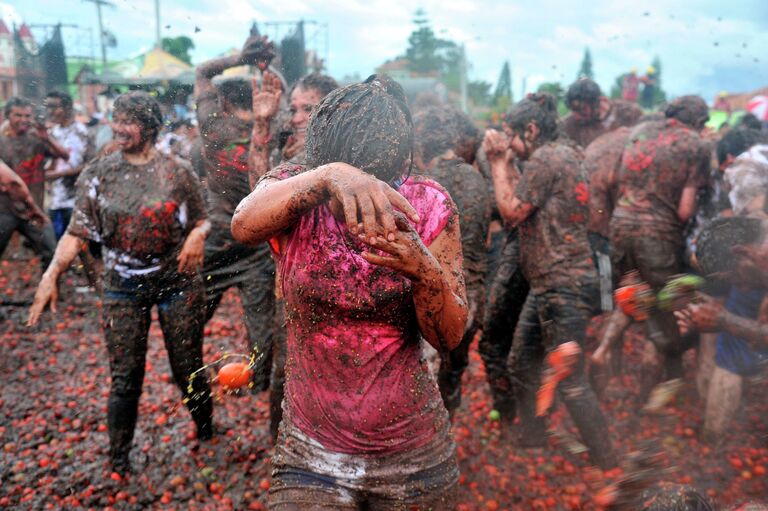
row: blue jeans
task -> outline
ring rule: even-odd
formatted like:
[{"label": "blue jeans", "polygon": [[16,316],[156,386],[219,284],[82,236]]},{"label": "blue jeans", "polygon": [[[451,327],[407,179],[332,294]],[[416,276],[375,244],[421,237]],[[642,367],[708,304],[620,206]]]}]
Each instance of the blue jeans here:
[{"label": "blue jeans", "polygon": [[73,209],[71,208],[63,208],[61,209],[49,209],[49,216],[52,222],[56,239],[59,240],[63,235],[65,233],[70,221]]}]

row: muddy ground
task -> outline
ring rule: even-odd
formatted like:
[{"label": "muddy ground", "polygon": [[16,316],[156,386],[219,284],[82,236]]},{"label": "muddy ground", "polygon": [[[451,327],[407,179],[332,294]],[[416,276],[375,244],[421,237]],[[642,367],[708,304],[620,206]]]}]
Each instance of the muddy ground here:
[{"label": "muddy ground", "polygon": [[[109,381],[106,352],[100,330],[98,302],[83,286],[86,280],[70,272],[63,280],[61,309],[55,317],[46,312],[40,326],[31,329],[22,325],[26,315],[24,303],[30,300],[40,272],[35,261],[11,254],[12,259],[0,261],[0,504],[0,509],[230,510],[265,509],[265,494],[269,487],[268,394],[235,396],[221,394],[215,410],[216,423],[225,433],[203,446],[194,441],[194,427],[172,382],[159,328],[156,322],[151,327],[146,376],[132,458],[136,474],[122,481],[109,472],[107,462],[106,406]],[[697,441],[702,406],[693,383],[694,356],[686,358],[687,384],[672,407],[661,417],[641,417],[634,411],[640,343],[636,340],[626,346],[626,376],[617,381],[603,402],[617,447],[626,454],[648,440],[666,452],[666,464],[675,471],[660,475],[664,480],[690,484],[709,494],[722,509],[750,498],[767,498],[768,438],[766,380],[753,380],[748,386],[744,405],[722,448],[713,449]],[[459,510],[596,510],[592,497],[601,484],[592,482],[585,457],[571,454],[560,444],[537,450],[518,450],[500,435],[500,423],[489,419],[489,394],[475,344],[465,379],[464,402],[453,423],[461,470]],[[224,352],[245,352],[244,327],[238,319],[242,311],[236,293],[229,292],[206,330],[206,362],[214,361]],[[559,404],[549,427],[572,428]]]}]

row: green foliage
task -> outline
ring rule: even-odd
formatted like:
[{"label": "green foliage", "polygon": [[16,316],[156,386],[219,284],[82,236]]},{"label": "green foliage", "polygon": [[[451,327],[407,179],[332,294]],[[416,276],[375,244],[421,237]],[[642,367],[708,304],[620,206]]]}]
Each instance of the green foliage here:
[{"label": "green foliage", "polygon": [[623,84],[624,80],[628,73],[624,73],[617,76],[614,82],[611,86],[610,93],[610,99],[621,99],[623,96]]},{"label": "green foliage", "polygon": [[508,98],[511,102],[512,98],[511,83],[511,74],[508,60],[505,61],[500,74],[494,94],[494,100],[497,102],[504,97]]},{"label": "green foliage", "polygon": [[491,99],[490,91],[492,84],[485,81],[477,80],[479,81],[470,81],[467,85],[467,94],[469,98],[475,105],[488,106],[491,104]]},{"label": "green foliage", "polygon": [[179,36],[172,38],[164,37],[161,41],[161,48],[165,51],[186,63],[191,65],[191,58],[189,54],[190,50],[195,48],[194,42],[188,36]]},{"label": "green foliage", "polygon": [[584,56],[576,79],[585,78],[594,79],[593,63],[592,60],[591,53],[588,47],[585,50]]},{"label": "green foliage", "polygon": [[405,56],[409,63],[409,69],[414,72],[427,74],[434,73],[444,73],[458,70],[460,62],[460,50],[454,42],[436,37],[423,9],[418,9],[415,13],[414,23],[416,27],[409,37],[408,41],[409,45],[406,51]]}]

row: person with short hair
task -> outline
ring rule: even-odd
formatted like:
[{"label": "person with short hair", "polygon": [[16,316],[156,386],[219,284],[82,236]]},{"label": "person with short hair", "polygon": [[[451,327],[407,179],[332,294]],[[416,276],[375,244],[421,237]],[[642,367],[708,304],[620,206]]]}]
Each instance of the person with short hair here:
[{"label": "person with short hair", "polygon": [[604,96],[598,84],[589,78],[581,78],[572,84],[568,89],[565,100],[567,106],[572,112],[562,119],[562,132],[573,141],[584,148],[602,134],[623,126],[634,126],[642,115],[642,110],[637,104],[622,100],[612,100]]},{"label": "person with short hair", "polygon": [[41,279],[29,312],[28,325],[35,325],[48,303],[53,313],[57,310],[58,279],[89,241],[100,242],[104,261],[102,322],[110,361],[111,384],[107,410],[111,466],[116,473],[124,474],[132,470],[129,455],[134,434],[146,362],[147,338],[151,320],[151,309],[156,306],[174,380],[197,427],[197,439],[205,440],[213,437],[212,402],[206,377],[189,379],[203,364],[204,287],[200,274],[205,240],[210,228],[199,182],[189,166],[156,150],[155,141],[162,124],[160,105],[145,92],[131,92],[118,97],[114,104],[113,127],[118,150],[87,165],[78,179],[75,207],[67,231],[59,242],[53,260]]},{"label": "person with short hair", "polygon": [[[7,121],[7,130],[0,134],[0,159],[4,162],[22,179],[38,207],[42,209],[44,201],[45,164],[49,158],[69,158],[68,151],[51,138],[44,126],[33,118],[33,105],[29,100],[19,97],[11,97],[4,106],[4,114]],[[52,224],[48,222],[43,223],[31,221],[27,218],[17,215],[14,206],[7,196],[0,198],[0,255],[4,251],[13,233],[17,231],[30,242],[34,251],[41,256],[41,263],[45,268],[50,262],[56,247],[56,239]]]},{"label": "person with short hair", "polygon": [[58,143],[68,151],[68,159],[56,158],[54,169],[46,174],[46,180],[51,181],[49,212],[54,228],[57,240],[61,238],[68,226],[75,200],[75,181],[85,163],[89,147],[88,133],[85,126],[74,119],[73,103],[72,98],[68,93],[53,91],[47,94],[45,101],[48,119],[54,124],[49,133]]},{"label": "person with short hair", "polygon": [[[515,388],[522,431],[520,441],[523,446],[541,446],[545,440],[544,418],[535,416],[535,401],[544,354],[566,342],[575,341],[583,348],[588,324],[597,306],[597,273],[593,263],[587,233],[588,199],[588,182],[583,169],[581,151],[558,139],[558,126],[555,100],[550,94],[534,94],[514,105],[505,116],[502,133],[491,129],[487,132],[483,145],[491,163],[497,203],[504,222],[519,228],[522,272],[531,287],[516,327],[510,360],[510,378]],[[605,470],[617,464],[606,422],[593,391],[587,383],[584,370],[584,356],[582,351],[572,373],[560,383],[558,390],[589,452],[591,461]],[[521,174],[514,164],[515,158],[525,162],[525,171]]]}]

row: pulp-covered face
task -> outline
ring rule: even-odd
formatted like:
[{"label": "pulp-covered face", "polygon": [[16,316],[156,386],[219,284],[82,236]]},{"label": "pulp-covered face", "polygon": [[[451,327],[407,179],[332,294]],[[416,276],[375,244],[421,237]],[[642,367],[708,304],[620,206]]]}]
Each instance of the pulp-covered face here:
[{"label": "pulp-covered face", "polygon": [[577,120],[584,121],[591,121],[598,118],[599,110],[599,102],[596,106],[586,102],[575,100],[577,101],[572,101],[571,105],[572,114]]},{"label": "pulp-covered face", "polygon": [[45,99],[45,105],[47,112],[48,119],[55,124],[62,124],[67,120],[68,114],[63,106],[60,98],[50,97]]},{"label": "pulp-covered face", "polygon": [[124,152],[135,152],[142,149],[146,140],[142,133],[143,126],[135,119],[124,112],[115,112],[112,122],[113,138]]},{"label": "pulp-covered face", "polygon": [[298,87],[291,93],[290,101],[291,125],[295,139],[303,142],[305,139],[306,130],[312,110],[323,98],[320,92],[315,89],[305,89]]},{"label": "pulp-covered face", "polygon": [[509,140],[509,146],[520,159],[525,159],[529,156],[528,152],[528,148],[524,142],[523,138],[520,134],[512,130],[505,122],[503,125],[503,129]]},{"label": "pulp-covered face", "polygon": [[33,119],[33,111],[31,106],[26,106],[24,107],[12,107],[8,117],[9,125],[14,132],[20,134],[26,133],[32,125]]}]

